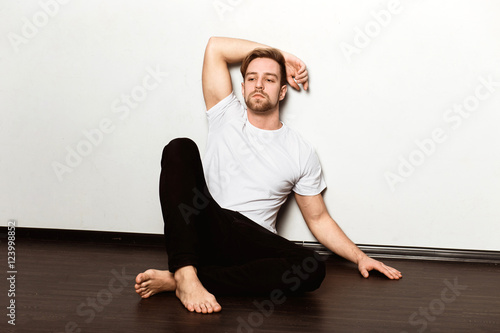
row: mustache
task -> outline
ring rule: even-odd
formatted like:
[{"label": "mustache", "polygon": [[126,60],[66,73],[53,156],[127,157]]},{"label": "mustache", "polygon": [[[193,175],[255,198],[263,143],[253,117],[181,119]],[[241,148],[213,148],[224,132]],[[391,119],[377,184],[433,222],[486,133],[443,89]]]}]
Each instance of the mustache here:
[{"label": "mustache", "polygon": [[259,91],[255,91],[249,96],[252,97],[258,94],[268,98],[268,96],[265,92],[258,90]]}]

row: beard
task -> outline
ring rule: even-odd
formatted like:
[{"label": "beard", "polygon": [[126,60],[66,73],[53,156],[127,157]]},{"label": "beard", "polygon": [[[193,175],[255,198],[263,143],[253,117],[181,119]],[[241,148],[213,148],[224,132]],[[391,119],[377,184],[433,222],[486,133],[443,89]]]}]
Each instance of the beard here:
[{"label": "beard", "polygon": [[[248,96],[245,100],[247,107],[256,112],[263,113],[267,112],[275,107],[277,103],[273,105],[269,98],[269,96],[263,92],[254,92],[254,93]],[[265,97],[263,98],[253,98],[254,94],[259,94],[263,96]]]}]

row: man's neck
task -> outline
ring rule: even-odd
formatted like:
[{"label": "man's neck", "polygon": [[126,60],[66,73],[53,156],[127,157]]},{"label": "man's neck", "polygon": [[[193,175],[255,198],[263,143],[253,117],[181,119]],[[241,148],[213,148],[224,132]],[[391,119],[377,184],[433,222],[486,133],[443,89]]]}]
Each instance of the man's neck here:
[{"label": "man's neck", "polygon": [[282,124],[279,118],[279,109],[277,109],[268,113],[257,113],[247,108],[247,116],[250,123],[254,126],[260,129],[265,130],[276,130],[281,128]]}]

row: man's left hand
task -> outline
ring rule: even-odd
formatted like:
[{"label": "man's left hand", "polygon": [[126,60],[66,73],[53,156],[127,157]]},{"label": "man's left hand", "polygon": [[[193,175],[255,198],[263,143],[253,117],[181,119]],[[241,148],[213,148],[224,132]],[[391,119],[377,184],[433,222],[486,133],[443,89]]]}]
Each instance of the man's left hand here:
[{"label": "man's left hand", "polygon": [[379,261],[373,259],[367,256],[358,262],[358,268],[363,277],[368,278],[369,274],[368,272],[372,270],[376,270],[386,275],[389,279],[393,279],[397,280],[403,277],[402,276],[401,272],[392,267],[386,265]]},{"label": "man's left hand", "polygon": [[295,56],[289,53],[281,51],[285,59],[286,71],[287,77],[287,81],[290,85],[290,86],[299,91],[301,90],[299,84],[303,85],[304,90],[308,90],[308,72],[305,63],[301,60]]}]

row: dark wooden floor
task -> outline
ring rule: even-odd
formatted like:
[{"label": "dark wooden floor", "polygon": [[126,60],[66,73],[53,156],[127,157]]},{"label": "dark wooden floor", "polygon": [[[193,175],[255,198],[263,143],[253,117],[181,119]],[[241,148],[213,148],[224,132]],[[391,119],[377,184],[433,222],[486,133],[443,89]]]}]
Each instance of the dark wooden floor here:
[{"label": "dark wooden floor", "polygon": [[[17,243],[16,320],[15,331],[7,322],[5,314],[1,315],[0,331],[31,332],[384,332],[500,332],[500,265],[406,260],[383,260],[404,272],[404,279],[392,282],[375,273],[368,279],[363,279],[352,264],[339,259],[329,259],[327,263],[327,278],[318,291],[301,296],[289,297],[281,304],[272,304],[267,297],[218,297],[223,309],[221,313],[213,315],[193,314],[184,309],[173,294],[161,294],[142,301],[133,290],[135,274],[149,268],[164,268],[166,256],[162,247],[132,245],[19,239]],[[7,292],[4,281],[1,293],[1,308],[5,310]],[[6,249],[2,241],[2,262],[6,262]],[[264,306],[261,310],[256,304]]]}]

